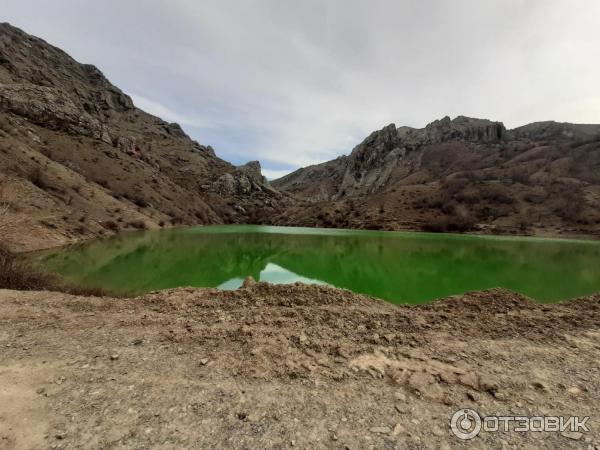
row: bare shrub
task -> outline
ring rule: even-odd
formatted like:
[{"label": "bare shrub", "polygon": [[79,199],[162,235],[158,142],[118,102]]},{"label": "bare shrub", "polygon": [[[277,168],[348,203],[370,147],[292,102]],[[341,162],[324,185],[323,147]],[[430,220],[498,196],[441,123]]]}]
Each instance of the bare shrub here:
[{"label": "bare shrub", "polygon": [[115,222],[111,220],[101,223],[104,228],[114,232],[118,232],[120,229],[119,225]]},{"label": "bare shrub", "polygon": [[0,182],[0,236],[5,236],[9,231],[14,229],[20,225],[23,220],[23,216],[14,213],[18,208],[17,198],[13,189],[5,182]]},{"label": "bare shrub", "polygon": [[43,190],[48,190],[49,186],[44,175],[42,170],[40,167],[36,167],[30,172],[29,177],[29,181],[37,187]]},{"label": "bare shrub", "polygon": [[17,259],[15,255],[8,250],[4,245],[0,244],[0,288],[8,289],[27,290],[39,290],[46,289],[51,282],[51,277],[47,275],[34,271],[25,264]]},{"label": "bare shrub", "polygon": [[583,191],[579,186],[571,185],[564,185],[562,188],[562,192],[557,205],[554,210],[555,213],[564,220],[572,222],[579,220],[582,213],[585,207],[585,203]]},{"label": "bare shrub", "polygon": [[89,288],[69,286],[63,282],[55,275],[38,271],[8,250],[4,245],[0,244],[0,288],[4,289],[25,290],[45,290],[63,292],[74,295],[89,296],[107,296],[106,292],[99,288]]},{"label": "bare shrub", "polygon": [[476,223],[474,219],[470,217],[450,216],[446,217],[443,217],[437,220],[432,221],[423,225],[421,230],[431,232],[456,232],[461,233],[470,231],[474,229]]},{"label": "bare shrub", "polygon": [[487,184],[480,187],[479,193],[481,198],[486,201],[492,204],[505,204],[509,205],[514,203],[514,199],[511,197],[510,192],[504,187],[500,185],[496,184]]},{"label": "bare shrub", "polygon": [[445,193],[447,197],[451,197],[461,192],[469,185],[469,181],[467,178],[457,177],[447,177],[442,180],[441,186],[441,190]]},{"label": "bare shrub", "polygon": [[131,221],[127,224],[131,227],[137,229],[147,229],[147,224],[142,220],[133,220],[135,221]]}]

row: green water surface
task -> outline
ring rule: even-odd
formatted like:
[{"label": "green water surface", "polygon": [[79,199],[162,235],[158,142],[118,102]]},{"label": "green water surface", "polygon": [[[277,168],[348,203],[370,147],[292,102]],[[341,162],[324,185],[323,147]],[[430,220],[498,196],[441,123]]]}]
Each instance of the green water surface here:
[{"label": "green water surface", "polygon": [[306,282],[327,284],[378,297],[397,303],[422,303],[441,297],[494,287],[503,287],[525,294],[543,302],[552,302],[600,291],[600,242],[530,238],[515,238],[419,233],[410,233],[229,225],[128,233],[115,237],[42,253],[35,256],[44,269],[58,273],[72,283],[87,287],[100,287],[115,293],[142,293],[154,290],[183,286],[237,288],[246,276],[251,275],[256,279],[276,283]]}]

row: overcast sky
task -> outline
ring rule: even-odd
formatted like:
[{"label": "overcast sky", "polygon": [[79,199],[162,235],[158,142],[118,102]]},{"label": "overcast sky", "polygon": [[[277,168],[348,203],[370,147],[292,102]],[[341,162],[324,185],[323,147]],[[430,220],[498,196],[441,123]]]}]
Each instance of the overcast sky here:
[{"label": "overcast sky", "polygon": [[179,122],[194,139],[213,146],[219,156],[236,164],[259,158],[268,177],[276,177],[298,167],[327,160],[348,152],[372,131],[391,123],[421,127],[438,117],[464,115],[501,120],[510,128],[541,119],[600,124],[600,0],[417,0],[413,1],[317,0],[101,0],[0,0],[0,20],[9,22],[64,49],[79,61],[97,65],[111,81],[132,96],[137,106],[164,119]]}]

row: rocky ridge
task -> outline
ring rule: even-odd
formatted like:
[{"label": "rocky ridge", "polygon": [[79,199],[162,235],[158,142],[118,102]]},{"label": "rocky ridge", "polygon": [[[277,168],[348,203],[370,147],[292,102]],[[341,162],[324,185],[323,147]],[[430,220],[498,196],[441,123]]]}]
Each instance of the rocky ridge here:
[{"label": "rocky ridge", "polygon": [[[534,123],[508,131],[502,123],[460,116],[453,119],[447,117],[433,122],[421,129],[389,125],[371,134],[349,154],[328,162],[303,168],[272,182],[275,188],[293,194],[306,204],[304,208],[291,208],[292,219],[305,225],[395,229],[445,228],[449,224],[455,232],[473,229],[512,232],[595,234],[600,233],[600,126],[549,122]],[[291,222],[282,216],[278,219],[283,223]]]},{"label": "rocky ridge", "polygon": [[[61,50],[8,24],[0,24],[0,152],[0,204],[10,204],[13,222],[22,224],[6,236],[20,249],[58,245],[76,240],[110,234],[124,229],[156,228],[161,226],[224,223],[247,223],[262,215],[281,212],[293,199],[271,187],[260,171],[260,165],[256,160],[238,168],[217,157],[212,147],[200,144],[189,138],[178,124],[166,122],[137,108],[129,96],[110,83],[95,66],[79,63]],[[40,236],[24,243],[22,237],[23,228],[32,236]]]},{"label": "rocky ridge", "polygon": [[217,157],[213,148],[191,140],[178,124],[165,122],[138,109],[124,92],[112,85],[95,66],[79,63],[59,49],[8,24],[0,24],[0,204],[8,206],[11,227],[4,236],[15,251],[47,247],[115,233],[124,230],[179,225],[239,223],[401,230],[472,231],[492,233],[598,235],[600,231],[600,126],[540,122],[509,130],[500,122],[461,116],[436,120],[421,129],[389,125],[371,134],[347,156],[299,170],[271,183],[263,177],[257,160],[237,167]]}]

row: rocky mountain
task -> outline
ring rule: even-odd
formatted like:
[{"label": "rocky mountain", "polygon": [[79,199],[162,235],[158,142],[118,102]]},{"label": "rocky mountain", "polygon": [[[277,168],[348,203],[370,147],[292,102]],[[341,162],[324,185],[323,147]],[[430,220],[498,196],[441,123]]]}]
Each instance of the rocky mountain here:
[{"label": "rocky mountain", "polygon": [[600,234],[600,125],[584,125],[550,122],[535,123],[508,131],[502,123],[460,116],[452,120],[448,117],[433,122],[421,129],[389,125],[371,134],[349,154],[328,162],[300,169],[272,183],[275,188],[295,195],[304,204],[291,207],[277,222],[316,226],[395,229],[422,229],[438,231],[463,231],[474,230],[502,233]]},{"label": "rocky mountain", "polygon": [[237,167],[217,157],[212,147],[191,140],[177,123],[168,123],[137,108],[129,97],[111,83],[95,66],[79,63],[61,50],[6,23],[0,25],[0,231],[2,240],[21,250],[53,246],[128,230],[192,224],[247,223],[356,228],[529,233],[600,234],[600,126],[549,122],[538,122],[508,131],[501,122],[463,117],[438,119],[421,129],[389,125],[371,134],[347,156],[299,170],[270,184],[262,174],[257,160]]},{"label": "rocky mountain", "polygon": [[13,228],[5,233],[9,241],[11,232],[28,236],[23,248],[39,248],[85,238],[111,234],[123,229],[148,228],[181,224],[237,223],[255,222],[256,218],[281,212],[292,200],[269,185],[261,173],[259,163],[254,161],[238,168],[217,157],[213,149],[190,139],[176,123],[168,123],[137,108],[129,97],[109,82],[96,67],[78,62],[61,50],[4,22],[0,27],[0,204],[9,206]]}]

